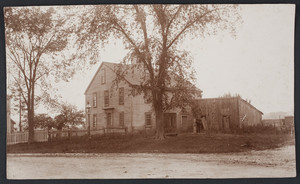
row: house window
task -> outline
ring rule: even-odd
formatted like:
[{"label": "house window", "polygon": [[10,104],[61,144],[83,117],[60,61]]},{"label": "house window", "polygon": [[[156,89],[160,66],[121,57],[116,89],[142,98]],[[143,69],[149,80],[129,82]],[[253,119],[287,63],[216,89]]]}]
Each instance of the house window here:
[{"label": "house window", "polygon": [[101,84],[105,84],[106,82],[106,70],[107,69],[103,68],[101,74]]},{"label": "house window", "polygon": [[110,91],[106,90],[104,92],[104,103],[105,107],[109,106],[109,92]]},{"label": "house window", "polygon": [[122,128],[124,125],[124,112],[120,112],[119,115],[119,124]]},{"label": "house window", "polygon": [[124,87],[120,87],[122,88],[119,88],[119,105],[124,105]]},{"label": "house window", "polygon": [[97,115],[95,113],[93,116],[93,128],[96,128],[97,120]]},{"label": "house window", "polygon": [[97,93],[93,93],[93,107],[97,107]]},{"label": "house window", "polygon": [[151,125],[151,112],[146,112],[145,115],[145,125]]}]

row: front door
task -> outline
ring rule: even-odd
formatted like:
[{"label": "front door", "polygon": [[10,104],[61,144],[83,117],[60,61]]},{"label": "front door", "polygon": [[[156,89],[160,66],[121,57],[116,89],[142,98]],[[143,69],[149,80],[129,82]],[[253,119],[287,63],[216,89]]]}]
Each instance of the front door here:
[{"label": "front door", "polygon": [[112,125],[112,113],[107,113],[107,127],[111,127]]},{"label": "front door", "polygon": [[182,129],[186,130],[188,126],[188,116],[184,115],[182,117],[181,125]]},{"label": "front door", "polygon": [[231,128],[229,128],[230,124],[230,116],[223,116],[223,122],[222,120],[223,126],[222,124],[223,130],[227,131]]},{"label": "front door", "polygon": [[164,124],[165,132],[172,132],[176,131],[177,127],[176,113],[164,113]]}]

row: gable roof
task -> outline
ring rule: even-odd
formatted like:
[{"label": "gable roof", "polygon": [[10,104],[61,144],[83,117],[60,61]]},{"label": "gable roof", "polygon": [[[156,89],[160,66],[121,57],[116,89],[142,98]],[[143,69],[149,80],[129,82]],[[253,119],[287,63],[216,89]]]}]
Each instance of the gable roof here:
[{"label": "gable roof", "polygon": [[[109,70],[110,69],[114,72],[113,70],[115,66],[119,65],[119,63],[106,62],[102,62],[97,70],[94,75],[87,88],[84,93],[86,95],[87,92],[91,85],[95,79],[97,75],[103,66],[104,65],[108,66]],[[195,89],[201,93],[201,97],[202,95],[203,90],[202,92],[202,90],[195,86],[193,87],[197,88]],[[129,82],[134,82],[131,80],[135,80],[131,77],[132,78],[127,78],[126,76],[126,80],[131,81]],[[193,84],[188,81],[187,82],[191,85]]]},{"label": "gable roof", "polygon": [[259,113],[263,114],[263,112],[262,112],[255,107],[251,104],[242,98],[238,96],[234,97],[225,97],[209,98],[203,98],[198,100],[198,101],[202,101],[215,100],[220,100],[233,99],[237,99],[241,101],[242,101],[248,105],[252,108],[259,112]]},{"label": "gable roof", "polygon": [[262,112],[255,107],[250,103],[243,99],[244,98],[239,97],[239,99],[248,105],[252,108],[254,109],[263,115],[263,112]]},{"label": "gable roof", "polygon": [[102,62],[98,68],[89,84],[84,93],[86,95],[87,92],[91,85],[95,79],[97,75],[101,69],[103,65],[105,65],[113,67],[116,63],[106,62]]},{"label": "gable roof", "polygon": [[[92,79],[84,93],[85,94],[86,94],[91,85],[95,79],[97,75],[103,66],[103,65],[107,66],[110,70],[114,72],[115,67],[119,65],[120,63],[104,62],[103,61],[95,73]],[[129,77],[131,76],[128,76],[127,75],[126,79],[127,80],[133,83],[132,79],[133,80],[135,80],[131,77],[131,78],[127,78],[128,77]]]}]

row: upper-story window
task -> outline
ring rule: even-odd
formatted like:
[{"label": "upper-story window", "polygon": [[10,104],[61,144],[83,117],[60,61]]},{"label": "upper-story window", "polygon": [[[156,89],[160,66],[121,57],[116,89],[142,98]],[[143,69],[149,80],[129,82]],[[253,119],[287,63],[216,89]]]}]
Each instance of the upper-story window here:
[{"label": "upper-story window", "polygon": [[101,84],[105,84],[106,82],[106,70],[104,67],[101,71]]},{"label": "upper-story window", "polygon": [[97,92],[93,93],[93,107],[97,107],[97,93],[95,93]]},{"label": "upper-story window", "polygon": [[104,92],[104,105],[105,107],[109,106],[109,92],[110,91],[106,90]]},{"label": "upper-story window", "polygon": [[119,88],[119,105],[124,105],[124,87],[120,87],[122,88]]}]

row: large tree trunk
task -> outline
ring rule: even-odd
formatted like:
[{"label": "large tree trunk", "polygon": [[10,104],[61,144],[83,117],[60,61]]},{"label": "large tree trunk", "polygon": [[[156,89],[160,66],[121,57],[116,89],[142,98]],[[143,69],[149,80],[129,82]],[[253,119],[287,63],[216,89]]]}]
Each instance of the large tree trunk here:
[{"label": "large tree trunk", "polygon": [[164,132],[164,128],[163,113],[161,110],[157,110],[155,111],[156,119],[156,139],[161,140],[163,140],[165,137]]},{"label": "large tree trunk", "polygon": [[156,97],[154,101],[154,106],[156,121],[156,139],[161,140],[163,140],[165,138],[164,131],[164,123],[163,116],[162,99],[162,93],[160,92],[161,93],[156,93],[155,96]]},{"label": "large tree trunk", "polygon": [[[19,131],[22,132],[22,104],[21,97],[21,93],[20,91],[19,104]],[[20,73],[19,74],[20,76]]]},{"label": "large tree trunk", "polygon": [[32,85],[32,92],[29,96],[31,97],[28,99],[28,103],[30,104],[28,108],[28,121],[29,129],[28,144],[35,142],[34,141],[34,85]]},{"label": "large tree trunk", "polygon": [[29,131],[28,142],[29,144],[34,142],[34,112],[32,108],[32,106],[29,110],[28,108],[28,123]]}]

